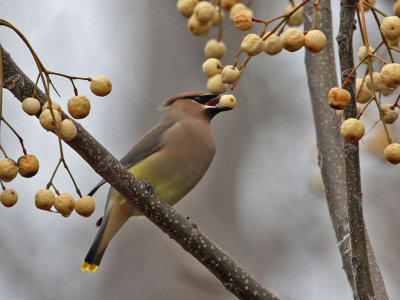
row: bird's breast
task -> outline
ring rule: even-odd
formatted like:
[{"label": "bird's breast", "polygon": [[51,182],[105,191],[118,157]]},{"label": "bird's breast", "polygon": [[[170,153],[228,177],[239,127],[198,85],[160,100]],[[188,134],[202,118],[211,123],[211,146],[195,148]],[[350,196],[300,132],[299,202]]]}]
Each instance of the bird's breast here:
[{"label": "bird's breast", "polygon": [[148,181],[154,188],[154,192],[170,205],[173,205],[188,193],[201,179],[209,167],[213,159],[216,150],[214,137],[208,124],[202,124],[205,128],[194,126],[183,126],[186,124],[178,124],[170,129],[165,144],[161,149],[130,168],[130,170],[138,179]]}]

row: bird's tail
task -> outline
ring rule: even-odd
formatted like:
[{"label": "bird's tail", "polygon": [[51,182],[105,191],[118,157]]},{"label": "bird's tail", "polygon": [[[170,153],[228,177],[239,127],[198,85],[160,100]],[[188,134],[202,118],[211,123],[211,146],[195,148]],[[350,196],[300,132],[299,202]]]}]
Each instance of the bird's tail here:
[{"label": "bird's tail", "polygon": [[103,245],[102,249],[100,249],[100,245],[108,222],[108,215],[103,216],[102,223],[90,248],[86,256],[82,265],[81,270],[84,271],[95,272],[98,268],[100,264],[101,260],[106,249],[109,241]]},{"label": "bird's tail", "polygon": [[104,217],[102,218],[101,225],[92,245],[83,262],[81,269],[83,271],[95,272],[99,266],[105,251],[109,243],[112,238],[118,231],[126,221],[131,215],[127,209],[121,205],[114,203],[110,203],[111,205],[106,210]]}]

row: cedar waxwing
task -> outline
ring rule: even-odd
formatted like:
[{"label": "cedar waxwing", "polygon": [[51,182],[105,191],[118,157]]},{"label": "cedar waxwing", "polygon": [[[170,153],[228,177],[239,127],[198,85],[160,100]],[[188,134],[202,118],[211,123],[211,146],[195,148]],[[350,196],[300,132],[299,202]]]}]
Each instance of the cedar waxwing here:
[{"label": "cedar waxwing", "polygon": [[[217,113],[233,108],[222,106],[219,102],[221,95],[210,95],[202,93],[183,93],[163,101],[161,108],[169,107],[161,121],[142,138],[120,161],[139,179],[151,185],[153,192],[170,205],[174,205],[190,191],[201,179],[210,165],[216,152],[215,140],[210,127],[210,121]],[[93,272],[97,270],[109,242],[129,217],[143,215],[135,207],[127,203],[117,191],[111,187],[108,194],[103,218],[97,222],[101,225],[93,243],[84,261],[81,269]],[[105,182],[101,181],[88,195],[92,195]]]}]

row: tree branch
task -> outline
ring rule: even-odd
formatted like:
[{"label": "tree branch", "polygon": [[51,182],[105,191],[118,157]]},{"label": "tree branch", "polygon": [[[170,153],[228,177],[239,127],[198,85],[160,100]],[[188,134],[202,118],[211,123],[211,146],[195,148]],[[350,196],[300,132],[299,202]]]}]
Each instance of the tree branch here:
[{"label": "tree branch", "polygon": [[[78,132],[77,138],[67,143],[73,149],[102,177],[126,198],[128,202],[138,208],[144,215],[197,259],[221,281],[225,288],[241,299],[263,299],[274,300],[279,299],[259,283],[224,251],[214,243],[193,224],[154,194],[146,198],[147,190],[144,184],[136,179],[129,171],[85,130],[80,124],[75,122]],[[20,101],[32,95],[35,85],[20,69],[14,62],[6,51],[0,46],[4,67],[4,88],[8,89]],[[36,93],[43,99],[46,99],[44,93],[37,89]],[[63,118],[67,117],[63,113]]]},{"label": "tree branch", "polygon": [[[306,64],[308,80],[316,130],[318,151],[319,151],[318,162],[320,167],[330,214],[338,245],[342,258],[343,268],[346,274],[354,295],[358,295],[353,270],[350,240],[349,236],[347,195],[346,191],[345,168],[343,149],[343,139],[339,132],[340,123],[335,111],[329,107],[327,95],[331,87],[338,86],[336,73],[333,43],[331,12],[330,0],[321,0],[318,7],[317,21],[318,29],[323,31],[327,38],[327,45],[323,52],[314,55],[306,50]],[[376,293],[376,299],[388,299],[381,274],[366,231],[368,253],[374,289]],[[313,4],[309,3],[305,8],[305,31],[312,26]]]},{"label": "tree branch", "polygon": [[[324,184],[326,197],[330,215],[342,260],[343,268],[347,276],[348,281],[353,289],[355,288],[351,262],[350,244],[348,223],[344,158],[342,150],[343,144],[343,139],[339,131],[340,126],[339,119],[335,112],[329,105],[327,96],[330,89],[338,85],[335,65],[335,59],[333,43],[332,22],[330,0],[321,0],[318,5],[317,22],[319,30],[323,31],[327,39],[327,43],[325,49],[320,53],[316,54],[306,51],[305,61],[315,126],[318,152],[318,164],[321,170],[321,174]],[[305,7],[304,29],[307,30],[313,25],[313,19],[314,10],[313,3],[309,2]]]},{"label": "tree branch", "polygon": [[[352,253],[352,262],[355,279],[357,294],[354,295],[356,299],[372,299],[375,297],[374,286],[371,279],[369,257],[371,257],[372,249],[371,245],[368,246],[368,238],[366,232],[363,216],[363,212],[360,169],[359,158],[359,147],[358,142],[354,143],[345,141],[344,149],[348,208],[348,214],[350,230],[350,237]],[[340,19],[340,26],[337,38],[339,49],[339,56],[342,79],[342,83],[354,67],[352,38],[355,27],[355,12],[358,2],[357,0],[341,0]],[[344,110],[344,118],[356,118],[356,104],[354,90],[355,77],[351,77],[345,89],[349,91],[352,97],[351,102]],[[387,297],[383,281],[376,263],[377,262],[373,262],[379,272],[374,274],[374,282],[382,294],[382,298]],[[370,248],[370,253],[367,252]]]}]

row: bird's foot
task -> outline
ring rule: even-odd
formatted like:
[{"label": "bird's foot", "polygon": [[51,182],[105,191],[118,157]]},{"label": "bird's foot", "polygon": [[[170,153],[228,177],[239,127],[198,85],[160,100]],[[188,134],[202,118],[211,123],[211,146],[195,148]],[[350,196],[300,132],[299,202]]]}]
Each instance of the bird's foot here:
[{"label": "bird's foot", "polygon": [[146,194],[143,196],[146,198],[150,197],[154,190],[154,188],[149,182],[145,181],[142,182],[144,183],[146,190]]}]

